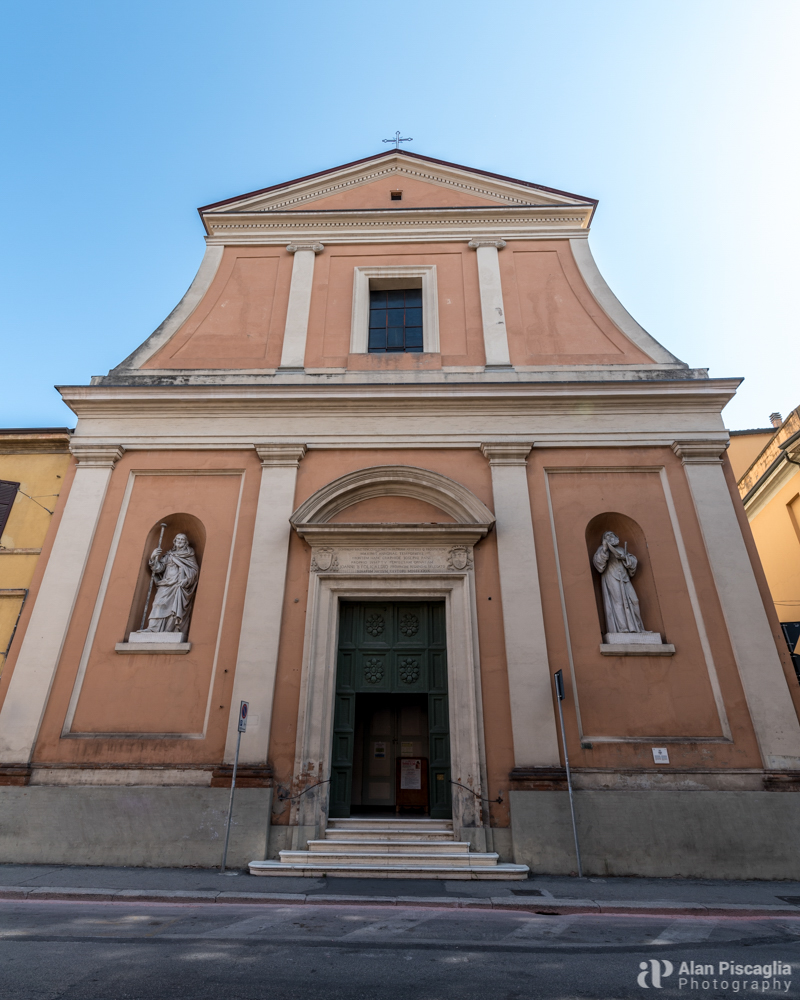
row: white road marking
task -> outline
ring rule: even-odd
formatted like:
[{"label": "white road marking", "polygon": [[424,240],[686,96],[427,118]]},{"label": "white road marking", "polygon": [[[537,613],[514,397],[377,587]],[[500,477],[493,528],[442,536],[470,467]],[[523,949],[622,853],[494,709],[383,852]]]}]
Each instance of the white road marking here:
[{"label": "white road marking", "polygon": [[525,918],[513,932],[506,936],[503,940],[530,939],[534,938],[548,939],[556,937],[567,931],[578,920],[580,915],[572,914],[553,919],[549,917],[533,917]]},{"label": "white road marking", "polygon": [[710,937],[717,925],[717,921],[706,919],[702,920],[694,919],[677,919],[670,922],[658,936],[645,943],[654,945],[704,941]]},{"label": "white road marking", "polygon": [[435,914],[428,912],[421,916],[416,916],[412,913],[383,918],[374,921],[365,926],[358,928],[343,936],[348,940],[359,939],[368,939],[385,934],[395,934],[403,932],[434,918]]},{"label": "white road marking", "polygon": [[264,930],[271,930],[276,926],[287,922],[287,915],[283,913],[279,914],[275,913],[269,915],[263,914],[236,921],[223,926],[205,932],[196,936],[202,939],[238,939],[257,935]]}]

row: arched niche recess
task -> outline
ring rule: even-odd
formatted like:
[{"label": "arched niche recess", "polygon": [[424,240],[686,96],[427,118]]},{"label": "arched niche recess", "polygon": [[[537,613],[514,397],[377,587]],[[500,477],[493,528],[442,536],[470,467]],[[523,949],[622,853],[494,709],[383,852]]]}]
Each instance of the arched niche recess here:
[{"label": "arched niche recess", "polygon": [[[143,548],[137,580],[125,635],[126,642],[129,633],[140,629],[151,577],[149,566],[149,558],[153,551],[157,547],[162,523],[166,524],[161,548],[164,553],[172,547],[175,536],[180,533],[184,533],[194,551],[200,572],[198,579],[198,587],[202,578],[202,562],[206,539],[206,531],[202,522],[193,515],[185,513],[173,513],[160,518],[148,532]],[[184,631],[190,630],[191,618]]]},{"label": "arched niche recess", "polygon": [[443,512],[453,524],[480,524],[491,528],[495,520],[494,515],[471,491],[456,481],[439,473],[413,466],[379,466],[358,470],[341,477],[322,487],[297,508],[290,519],[293,526],[330,523],[345,510],[357,504],[367,506],[365,502],[380,497],[405,497],[414,499]]},{"label": "arched niche recess", "polygon": [[601,577],[592,564],[592,557],[602,543],[603,536],[606,531],[613,531],[620,540],[620,546],[627,542],[628,551],[635,555],[638,561],[637,569],[632,581],[638,597],[643,624],[646,630],[660,633],[665,643],[663,622],[645,534],[637,522],[626,515],[615,512],[605,512],[594,517],[587,525],[585,534],[590,570],[592,576],[601,635],[607,632],[602,594]]}]

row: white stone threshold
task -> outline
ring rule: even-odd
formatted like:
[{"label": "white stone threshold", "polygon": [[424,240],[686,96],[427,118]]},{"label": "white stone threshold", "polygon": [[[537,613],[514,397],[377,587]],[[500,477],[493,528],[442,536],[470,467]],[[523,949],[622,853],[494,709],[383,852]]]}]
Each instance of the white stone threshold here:
[{"label": "white stone threshold", "polygon": [[285,876],[302,877],[319,877],[326,874],[362,878],[462,880],[526,880],[530,869],[524,865],[504,864],[488,865],[480,867],[465,866],[399,865],[374,865],[290,863],[270,861],[252,861],[248,867],[251,875],[277,877]]}]

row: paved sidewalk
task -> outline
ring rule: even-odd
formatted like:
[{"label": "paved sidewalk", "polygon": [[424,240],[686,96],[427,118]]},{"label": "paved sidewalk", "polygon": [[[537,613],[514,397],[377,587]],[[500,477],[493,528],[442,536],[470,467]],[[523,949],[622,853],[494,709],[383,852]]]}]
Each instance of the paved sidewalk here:
[{"label": "paved sidewalk", "polygon": [[243,870],[220,874],[217,869],[175,868],[92,867],[0,864],[0,899],[54,899],[183,902],[322,903],[438,906],[442,907],[516,909],[545,913],[640,913],[751,916],[800,915],[800,882],[733,881],[688,879],[618,878],[579,878],[556,876],[533,876],[525,881],[481,881],[320,877],[254,877]]}]

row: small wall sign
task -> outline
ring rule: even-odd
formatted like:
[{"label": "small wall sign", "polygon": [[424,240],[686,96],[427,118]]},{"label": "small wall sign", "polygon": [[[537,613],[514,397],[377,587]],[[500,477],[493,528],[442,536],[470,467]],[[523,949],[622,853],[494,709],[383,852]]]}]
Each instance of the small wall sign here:
[{"label": "small wall sign", "polygon": [[386,742],[374,742],[374,759],[386,759]]},{"label": "small wall sign", "polygon": [[656,748],[652,748],[653,759],[655,763],[660,763],[669,764],[669,759],[667,748]]}]

